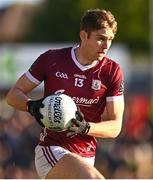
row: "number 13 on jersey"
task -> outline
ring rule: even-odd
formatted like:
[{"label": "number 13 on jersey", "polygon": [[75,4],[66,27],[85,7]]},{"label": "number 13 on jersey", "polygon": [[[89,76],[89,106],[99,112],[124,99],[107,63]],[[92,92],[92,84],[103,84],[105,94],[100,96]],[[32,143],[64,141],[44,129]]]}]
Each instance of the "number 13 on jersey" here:
[{"label": "number 13 on jersey", "polygon": [[79,78],[75,78],[75,86],[80,87],[82,87],[84,82],[84,79]]}]

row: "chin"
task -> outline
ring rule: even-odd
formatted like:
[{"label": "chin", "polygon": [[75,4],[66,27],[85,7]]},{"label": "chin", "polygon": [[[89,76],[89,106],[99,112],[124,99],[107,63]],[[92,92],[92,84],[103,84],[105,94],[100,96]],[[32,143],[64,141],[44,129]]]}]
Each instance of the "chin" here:
[{"label": "chin", "polygon": [[105,56],[101,56],[97,58],[100,62],[104,57]]}]

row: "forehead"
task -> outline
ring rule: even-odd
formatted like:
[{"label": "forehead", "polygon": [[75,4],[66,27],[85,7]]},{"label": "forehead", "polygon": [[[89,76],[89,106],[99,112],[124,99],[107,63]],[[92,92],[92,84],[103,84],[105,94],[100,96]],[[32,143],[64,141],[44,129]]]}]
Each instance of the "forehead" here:
[{"label": "forehead", "polygon": [[100,29],[91,33],[91,35],[97,36],[101,37],[100,36],[107,38],[114,38],[114,34],[112,29],[110,28],[104,28]]}]

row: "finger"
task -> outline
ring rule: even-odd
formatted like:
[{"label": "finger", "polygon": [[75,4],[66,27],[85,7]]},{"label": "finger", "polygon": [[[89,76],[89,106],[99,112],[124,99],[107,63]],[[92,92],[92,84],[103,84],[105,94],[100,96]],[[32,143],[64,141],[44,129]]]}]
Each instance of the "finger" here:
[{"label": "finger", "polygon": [[38,112],[37,116],[39,119],[43,119],[43,115],[39,112]]},{"label": "finger", "polygon": [[76,119],[80,121],[83,121],[83,115],[80,111],[76,111]]},{"label": "finger", "polygon": [[72,122],[71,127],[80,127],[82,125],[81,121],[80,121],[76,119],[72,119],[71,122]]},{"label": "finger", "polygon": [[65,135],[68,137],[71,137],[72,138],[78,134],[75,132],[69,132]]},{"label": "finger", "polygon": [[70,131],[77,132],[78,131],[78,127],[70,127],[68,130]]},{"label": "finger", "polygon": [[80,111],[80,109],[78,105],[77,107],[77,111],[81,112]]},{"label": "finger", "polygon": [[77,126],[76,119],[71,119],[71,125],[72,127],[76,127]]},{"label": "finger", "polygon": [[42,104],[41,102],[40,108],[43,108],[44,106],[43,102]]},{"label": "finger", "polygon": [[75,124],[80,127],[81,125],[82,127],[82,121],[75,119]]}]

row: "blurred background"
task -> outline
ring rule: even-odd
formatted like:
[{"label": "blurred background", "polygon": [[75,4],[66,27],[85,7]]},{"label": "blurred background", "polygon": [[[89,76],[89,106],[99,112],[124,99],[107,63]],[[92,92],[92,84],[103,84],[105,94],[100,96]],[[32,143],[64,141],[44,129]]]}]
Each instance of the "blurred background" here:
[{"label": "blurred background", "polygon": [[[34,166],[34,148],[37,143],[39,136],[40,128],[32,117],[27,113],[19,111],[7,105],[5,101],[6,94],[22,73],[24,73],[40,54],[50,48],[58,48],[77,44],[79,41],[79,25],[82,14],[86,9],[100,8],[110,10],[115,16],[118,22],[118,31],[108,55],[120,64],[125,74],[125,111],[122,131],[117,139],[98,139],[98,143],[96,161],[96,166],[106,178],[128,179],[143,178],[153,178],[153,82],[153,11],[153,0],[117,0],[113,1],[109,0],[23,0],[0,0],[0,178],[38,178]],[[42,85],[29,95],[33,97],[40,97],[42,94]]]}]

